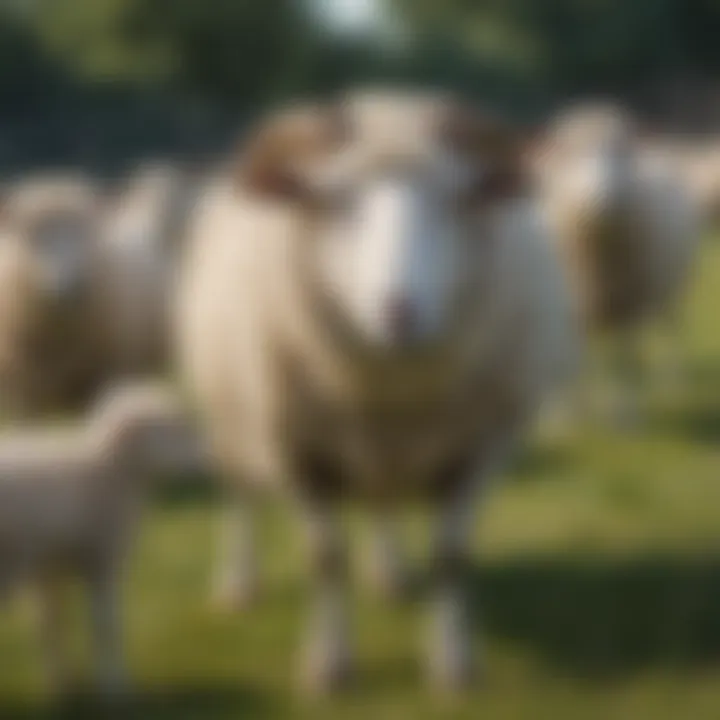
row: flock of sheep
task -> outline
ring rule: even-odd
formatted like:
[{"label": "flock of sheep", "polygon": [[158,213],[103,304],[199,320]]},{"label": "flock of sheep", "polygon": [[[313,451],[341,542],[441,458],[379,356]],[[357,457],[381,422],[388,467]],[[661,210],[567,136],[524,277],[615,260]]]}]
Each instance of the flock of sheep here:
[{"label": "flock of sheep", "polygon": [[[351,93],[335,102],[293,108],[262,122],[235,153],[201,179],[171,169],[149,168],[111,198],[85,178],[54,176],[8,184],[0,212],[0,404],[6,419],[24,423],[0,435],[0,597],[26,579],[36,582],[42,600],[49,678],[62,688],[66,672],[54,587],[67,571],[85,579],[91,596],[99,688],[110,697],[125,690],[117,591],[129,537],[148,482],[157,472],[212,466],[226,491],[224,526],[214,590],[218,603],[243,607],[257,595],[260,574],[255,557],[253,501],[270,489],[291,500],[303,520],[313,581],[313,599],[301,665],[306,686],[324,692],[352,674],[346,541],[338,509],[347,498],[364,503],[372,522],[369,579],[381,593],[401,593],[408,578],[397,539],[398,515],[409,500],[424,499],[434,518],[429,563],[430,624],[426,656],[429,677],[439,688],[454,689],[471,679],[474,666],[464,591],[477,500],[511,456],[546,403],[561,398],[572,412],[587,340],[603,333],[622,360],[617,376],[626,385],[619,420],[639,419],[632,385],[638,333],[649,322],[666,320],[674,330],[700,238],[720,205],[720,181],[706,170],[693,174],[679,155],[642,145],[625,111],[602,102],[568,109],[533,138],[497,114],[472,107],[449,95],[379,91]],[[83,413],[77,425],[51,425],[41,418],[70,410]]]}]

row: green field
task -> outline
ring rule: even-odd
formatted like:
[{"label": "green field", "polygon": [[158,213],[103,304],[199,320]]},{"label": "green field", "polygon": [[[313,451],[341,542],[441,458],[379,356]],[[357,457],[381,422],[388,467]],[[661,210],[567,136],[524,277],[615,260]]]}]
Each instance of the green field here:
[{"label": "green field", "polygon": [[[551,446],[536,443],[518,463],[510,479],[484,508],[477,532],[478,568],[474,584],[484,627],[486,670],[483,681],[469,697],[452,701],[435,698],[423,685],[418,649],[422,605],[388,606],[358,590],[359,679],[356,686],[337,700],[305,701],[294,691],[294,654],[304,608],[303,577],[293,531],[280,510],[268,508],[263,530],[268,579],[264,603],[243,615],[223,616],[208,607],[207,591],[216,503],[204,496],[158,498],[147,517],[126,597],[130,664],[139,695],[134,716],[155,720],[187,718],[381,718],[447,717],[501,719],[717,720],[720,716],[720,243],[709,241],[689,306],[690,381],[681,400],[656,399],[648,428],[631,437],[587,430],[574,443]],[[25,606],[18,602],[0,615],[0,717],[43,717],[47,707],[40,691],[38,652]],[[422,523],[410,523],[414,539],[422,539]]]}]

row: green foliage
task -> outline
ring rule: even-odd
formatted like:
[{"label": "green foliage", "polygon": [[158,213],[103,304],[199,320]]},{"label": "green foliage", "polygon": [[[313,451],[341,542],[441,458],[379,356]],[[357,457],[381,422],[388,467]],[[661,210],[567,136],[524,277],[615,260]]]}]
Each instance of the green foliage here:
[{"label": "green foliage", "polygon": [[[712,78],[720,69],[720,0],[397,0],[375,0],[384,10],[386,26],[358,36],[336,35],[310,9],[318,0],[5,0],[0,3],[0,108],[16,109],[22,106],[75,107],[80,99],[111,93],[125,105],[147,106],[147,99],[178,98],[187,105],[251,115],[264,107],[307,92],[323,92],[358,81],[400,79],[445,85],[507,104],[522,113],[532,113],[570,95],[609,92],[632,100],[652,88],[687,78]],[[399,26],[406,41],[395,43],[389,30]]]},{"label": "green foliage", "polygon": [[38,71],[37,58],[79,83],[113,82],[169,88],[236,105],[268,101],[300,91],[334,86],[350,79],[404,74],[467,86],[492,77],[528,90],[556,93],[605,90],[634,91],[653,78],[680,70],[710,74],[720,69],[720,2],[713,0],[489,0],[384,0],[386,9],[409,33],[412,41],[400,64],[389,56],[381,56],[367,39],[343,44],[329,36],[300,0],[37,0],[0,4],[0,88],[6,87],[9,74],[16,84]]},{"label": "green foliage", "polygon": [[716,40],[720,26],[720,4],[715,0],[547,0],[540,2],[522,0],[388,0],[394,11],[411,30],[418,49],[434,38],[450,38],[455,48],[461,49],[465,65],[482,65],[499,74],[514,71],[526,85],[539,85],[556,94],[583,92],[638,92],[650,81],[676,72],[690,71],[707,76],[720,70],[720,54]]}]

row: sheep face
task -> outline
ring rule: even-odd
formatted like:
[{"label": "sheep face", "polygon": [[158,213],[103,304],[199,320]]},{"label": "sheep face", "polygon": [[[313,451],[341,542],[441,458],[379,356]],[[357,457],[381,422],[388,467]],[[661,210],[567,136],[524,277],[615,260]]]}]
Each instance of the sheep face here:
[{"label": "sheep face", "polygon": [[329,206],[321,216],[313,250],[313,262],[318,281],[342,316],[369,342],[391,348],[427,343],[436,339],[449,327],[461,292],[470,280],[468,254],[473,249],[468,217],[456,207],[451,177],[445,177],[436,169],[403,172],[394,168],[367,178],[352,178],[331,188]]},{"label": "sheep face", "polygon": [[[484,281],[477,273],[492,273],[493,246],[482,232],[482,218],[503,199],[518,192],[519,183],[508,131],[498,122],[476,117],[447,103],[385,98],[382,122],[368,122],[369,113],[351,105],[294,118],[295,128],[286,126],[265,137],[249,158],[250,188],[300,203],[312,216],[313,228],[310,248],[302,251],[312,286],[320,289],[339,320],[367,345],[384,352],[407,352],[435,346],[454,331],[468,291]],[[283,149],[273,157],[272,147]]]},{"label": "sheep face", "polygon": [[627,120],[617,111],[612,108],[590,108],[577,110],[560,119],[552,132],[547,150],[550,160],[549,182],[556,180],[562,182],[564,190],[568,191],[590,213],[602,214],[620,208],[632,190],[635,154],[632,130]]},{"label": "sheep face", "polygon": [[84,290],[91,273],[89,266],[91,253],[89,249],[93,230],[85,219],[69,213],[40,217],[28,231],[28,243],[34,258],[34,279],[36,286],[44,296],[50,300],[60,302],[77,298]]}]

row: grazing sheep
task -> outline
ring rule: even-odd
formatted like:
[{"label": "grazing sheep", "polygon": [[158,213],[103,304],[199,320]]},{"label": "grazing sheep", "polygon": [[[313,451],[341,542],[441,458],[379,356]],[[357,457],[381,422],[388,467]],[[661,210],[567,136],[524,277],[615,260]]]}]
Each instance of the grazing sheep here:
[{"label": "grazing sheep", "polygon": [[716,141],[694,140],[659,135],[643,138],[639,148],[643,160],[650,158],[655,161],[661,161],[669,171],[681,178],[687,187],[691,198],[699,214],[703,229],[716,230],[720,217],[720,147]]},{"label": "grazing sheep", "polygon": [[588,331],[609,336],[618,366],[617,379],[623,382],[619,420],[635,422],[637,407],[633,399],[631,380],[637,381],[639,331],[652,320],[664,320],[673,331],[673,341],[678,345],[677,328],[679,304],[698,244],[699,217],[682,181],[678,180],[670,161],[656,155],[643,155],[637,143],[631,120],[619,109],[609,105],[596,104],[567,109],[550,130],[541,160],[541,190],[551,223],[555,230],[584,323]]},{"label": "grazing sheep", "polygon": [[62,689],[68,678],[67,662],[61,640],[62,626],[57,590],[60,581],[67,575],[85,581],[90,597],[99,689],[108,695],[122,691],[125,681],[120,647],[119,592],[122,568],[148,475],[154,472],[176,472],[200,466],[201,453],[190,423],[184,418],[172,393],[160,386],[140,385],[110,392],[81,428],[42,428],[8,431],[0,435],[0,597],[28,581],[39,584],[50,683]]},{"label": "grazing sheep", "polygon": [[183,228],[192,208],[194,183],[188,172],[177,167],[152,164],[139,169],[115,207],[110,210],[103,244],[108,266],[108,292],[113,314],[114,354],[118,371],[147,374],[161,371],[167,367],[169,331],[168,304],[173,287],[176,260],[181,251]]},{"label": "grazing sheep", "polygon": [[720,224],[720,146],[716,143],[708,145],[703,144],[696,148],[694,152],[686,154],[681,165],[693,196],[699,206],[702,215],[703,223],[706,229],[716,230]]},{"label": "grazing sheep", "polygon": [[574,358],[575,336],[560,269],[532,199],[527,195],[518,134],[499,118],[466,108],[450,97],[383,92],[354,94],[336,105],[291,109],[258,128],[229,177],[219,177],[196,209],[180,279],[177,328],[181,369],[220,468],[227,474],[233,502],[228,530],[226,593],[240,603],[254,586],[251,518],[248,495],[271,487],[294,498],[306,523],[316,591],[303,667],[311,687],[325,690],[348,675],[352,658],[347,635],[345,543],[335,509],[342,498],[362,498],[383,524],[411,498],[425,498],[436,517],[432,554],[432,631],[429,656],[431,677],[443,686],[455,686],[470,677],[472,647],[462,585],[473,531],[474,501],[515,445],[542,396],[561,380]]},{"label": "grazing sheep", "polygon": [[102,262],[97,241],[101,222],[99,201],[91,183],[81,177],[45,176],[27,180],[11,187],[0,203],[0,405],[7,414],[15,416],[34,416],[43,412],[78,407],[91,398],[104,378],[107,350],[103,304],[99,301],[102,282]]}]

